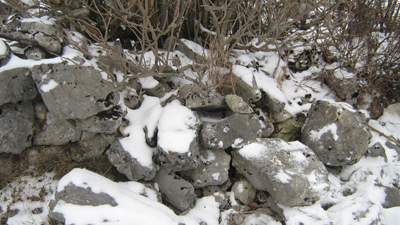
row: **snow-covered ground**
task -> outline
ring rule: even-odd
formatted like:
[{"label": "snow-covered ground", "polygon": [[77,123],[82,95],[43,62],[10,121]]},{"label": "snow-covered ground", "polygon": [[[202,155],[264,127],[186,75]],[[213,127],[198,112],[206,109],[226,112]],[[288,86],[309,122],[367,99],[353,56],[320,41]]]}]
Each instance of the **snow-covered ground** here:
[{"label": "snow-covered ground", "polygon": [[[183,216],[176,215],[172,210],[157,201],[156,193],[137,182],[128,182],[116,183],[83,169],[75,169],[60,180],[53,180],[51,172],[38,177],[21,177],[8,185],[0,192],[0,205],[2,209],[18,212],[15,216],[9,217],[7,224],[41,224],[45,222],[49,211],[47,206],[56,190],[61,191],[69,182],[81,187],[91,187],[94,193],[104,192],[114,198],[119,206],[75,206],[67,203],[58,205],[54,210],[64,214],[67,224],[163,224],[198,224],[202,221],[209,225],[229,225],[230,215],[240,213],[232,209],[221,211],[213,196],[197,199],[196,206]],[[312,206],[302,207],[290,207],[279,205],[283,210],[287,225],[332,224],[337,225],[368,224],[383,224],[394,225],[400,223],[400,206],[386,209],[382,205],[385,201],[385,188],[400,185],[399,180],[400,171],[399,152],[384,144],[389,140],[377,132],[372,131],[371,147],[381,143],[387,158],[364,156],[356,165],[344,166],[341,171],[329,173],[330,191]],[[284,63],[275,52],[259,52],[251,53],[240,50],[235,50],[236,57],[231,60],[240,62],[233,67],[233,73],[252,86],[254,78],[260,90],[270,94],[279,100],[286,103],[285,109],[294,115],[300,112],[306,112],[312,103],[297,104],[307,94],[311,94],[311,99],[325,99],[334,100],[334,94],[321,82],[308,78],[321,69],[312,67],[305,71],[293,74],[281,82],[273,77],[274,71],[284,70]],[[150,167],[154,166],[151,158],[155,150],[146,145],[143,129],[144,124],[152,132],[158,125],[161,131],[181,130],[178,124],[167,122],[174,117],[191,117],[190,111],[181,109],[180,104],[169,104],[168,109],[162,108],[160,104],[163,99],[144,95],[144,101],[138,110],[128,110],[126,118],[131,123],[124,131],[132,135],[121,140],[121,145],[127,150],[132,142],[143,150],[139,152],[133,150],[128,152],[135,155],[141,165]],[[370,125],[381,132],[398,140],[400,139],[400,115],[387,109],[379,119],[370,121]],[[2,71],[21,66],[28,67],[42,63],[56,63],[62,61],[61,57],[37,61],[21,59],[13,55],[9,63],[0,69]],[[282,224],[271,217],[266,215],[258,216],[254,215],[245,219],[245,224]],[[193,134],[182,133],[181,140],[168,139],[162,140],[164,145],[187,148],[185,137],[193,139]],[[72,58],[80,53],[66,46],[63,57]],[[150,78],[139,81],[144,85],[153,86],[156,80]],[[170,78],[178,86],[189,82],[181,78]],[[182,66],[193,63],[176,50],[181,57]],[[252,61],[258,61],[260,69],[251,67]],[[199,46],[189,41],[184,42],[198,50]],[[231,204],[235,205],[234,193],[230,193]],[[188,76],[197,76],[196,72],[186,72]],[[163,124],[157,124],[161,117],[169,117],[162,119]],[[94,64],[91,60],[87,64]],[[142,196],[145,191],[147,197]],[[167,95],[177,94],[172,92]]]}]

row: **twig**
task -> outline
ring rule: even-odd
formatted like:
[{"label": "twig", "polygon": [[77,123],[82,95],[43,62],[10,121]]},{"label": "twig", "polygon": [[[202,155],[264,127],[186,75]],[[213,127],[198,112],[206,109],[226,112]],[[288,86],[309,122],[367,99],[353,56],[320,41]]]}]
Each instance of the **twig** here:
[{"label": "twig", "polygon": [[367,126],[372,129],[372,130],[376,132],[380,135],[395,143],[396,145],[400,147],[400,143],[393,138],[388,136],[384,133],[369,125]]}]

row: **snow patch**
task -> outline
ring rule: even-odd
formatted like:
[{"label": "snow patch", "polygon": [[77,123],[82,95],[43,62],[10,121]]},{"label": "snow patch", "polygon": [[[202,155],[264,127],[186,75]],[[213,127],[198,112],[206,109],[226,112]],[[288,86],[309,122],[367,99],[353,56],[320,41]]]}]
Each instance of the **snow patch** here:
[{"label": "snow patch", "polygon": [[280,169],[280,170],[275,177],[276,179],[283,183],[289,183],[289,180],[293,179],[290,177],[292,176],[290,176],[286,173],[282,170],[284,169]]},{"label": "snow patch", "polygon": [[58,83],[52,79],[51,78],[47,84],[45,84],[41,85],[40,89],[44,92],[48,92],[53,89],[59,85],[59,83]]},{"label": "snow patch", "polygon": [[331,133],[335,141],[336,141],[340,138],[339,137],[337,134],[337,125],[334,123],[327,125],[317,131],[312,130],[311,132],[310,130],[310,138],[314,141],[320,140],[322,135],[329,132]]}]

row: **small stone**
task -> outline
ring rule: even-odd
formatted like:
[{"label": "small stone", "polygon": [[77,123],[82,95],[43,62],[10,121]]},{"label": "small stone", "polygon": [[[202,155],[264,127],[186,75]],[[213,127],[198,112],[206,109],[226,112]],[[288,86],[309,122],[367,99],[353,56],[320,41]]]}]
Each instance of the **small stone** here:
[{"label": "small stone", "polygon": [[236,95],[232,94],[230,95],[225,96],[225,100],[229,107],[233,112],[245,114],[249,114],[253,113],[253,109],[245,102],[244,102],[242,98]]},{"label": "small stone", "polygon": [[234,193],[235,199],[237,199],[241,202],[246,205],[248,205],[251,203],[253,203],[257,192],[255,188],[246,180],[242,180],[235,182],[233,186],[232,187],[232,192]]}]

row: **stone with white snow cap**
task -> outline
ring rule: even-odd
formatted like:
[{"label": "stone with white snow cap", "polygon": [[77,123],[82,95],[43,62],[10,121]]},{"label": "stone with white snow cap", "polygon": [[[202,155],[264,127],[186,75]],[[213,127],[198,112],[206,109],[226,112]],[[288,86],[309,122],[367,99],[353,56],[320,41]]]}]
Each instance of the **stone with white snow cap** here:
[{"label": "stone with white snow cap", "polygon": [[251,183],[244,179],[234,183],[234,184],[232,187],[232,191],[234,194],[235,199],[239,200],[241,202],[246,205],[253,203],[256,195],[256,190],[251,184]]},{"label": "stone with white snow cap", "polygon": [[[138,159],[134,157],[127,151],[122,147],[120,141],[116,140],[118,141],[114,142],[106,152],[110,163],[114,165],[120,173],[125,174],[129,179],[133,181],[142,180],[149,180],[153,179],[156,174],[156,168],[154,164],[147,165],[143,165]],[[136,151],[140,151],[142,149],[136,149]]]},{"label": "stone with white snow cap", "polygon": [[309,111],[306,122],[302,129],[301,142],[310,147],[324,164],[332,166],[340,166],[349,164],[353,164],[359,161],[368,148],[369,143],[371,136],[368,126],[368,118],[363,112],[354,110],[348,103],[339,103],[326,100],[319,100],[313,104],[313,105]]},{"label": "stone with white snow cap", "polygon": [[231,155],[229,155],[222,149],[207,150],[207,149],[200,148],[200,158],[201,164],[195,169],[189,170],[182,173],[190,177],[193,181],[192,185],[196,188],[199,188],[212,185],[221,185],[227,181],[229,177],[228,171],[230,166]]},{"label": "stone with white snow cap", "polygon": [[241,149],[232,151],[233,166],[257,189],[269,192],[276,202],[289,206],[300,206],[313,204],[324,194],[328,191],[329,185],[327,182],[327,171],[325,167],[318,159],[311,149],[299,142],[286,142],[280,139],[269,138],[257,139],[256,142],[246,145]]},{"label": "stone with white snow cap", "polygon": [[[184,220],[180,218],[170,209],[164,205],[158,202],[158,193],[151,187],[134,181],[117,183],[99,175],[84,169],[79,169],[75,168],[63,177],[58,183],[55,198],[49,205],[51,211],[49,216],[57,221],[67,224],[102,224],[106,223],[115,224],[130,224],[134,225],[145,224],[153,225],[160,224],[176,225],[181,224]],[[155,216],[150,218],[149,213]]]},{"label": "stone with white snow cap", "polygon": [[261,121],[260,121],[256,115],[240,114],[234,114],[216,123],[212,124],[208,124],[201,132],[202,143],[204,147],[211,148],[218,148],[225,149],[231,146],[234,148],[239,148],[255,140],[263,134],[263,132],[266,128],[265,124]]},{"label": "stone with white snow cap", "polygon": [[158,127],[158,147],[159,151],[158,155],[158,159],[161,165],[171,171],[183,171],[196,168],[200,164],[200,160],[198,138],[198,132],[202,124],[196,113],[184,106],[177,100],[175,100],[165,106],[159,120]]},{"label": "stone with white snow cap", "polygon": [[76,119],[77,125],[79,129],[91,132],[98,133],[106,133],[110,134],[115,132],[121,124],[122,122],[123,112],[120,106],[116,106],[112,108],[112,109],[100,112],[95,115],[85,119]]},{"label": "stone with white snow cap", "polygon": [[49,111],[60,119],[83,119],[114,107],[119,102],[119,95],[116,91],[116,87],[112,82],[102,79],[100,72],[90,67],[83,67],[75,65],[67,65],[63,62],[58,64],[43,64],[32,67],[32,76],[36,84],[45,104]]}]

